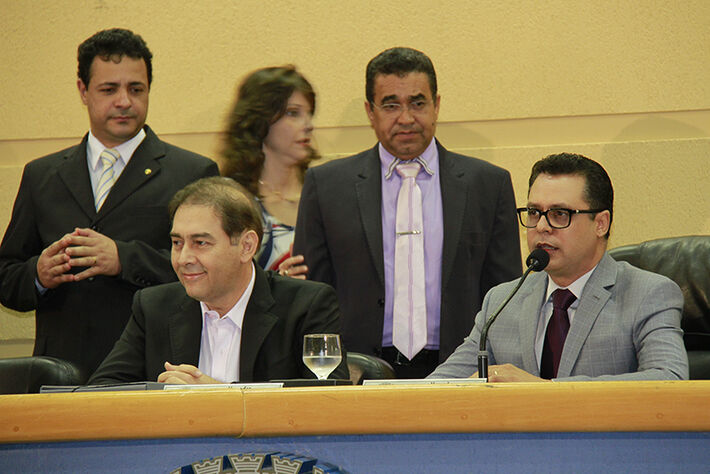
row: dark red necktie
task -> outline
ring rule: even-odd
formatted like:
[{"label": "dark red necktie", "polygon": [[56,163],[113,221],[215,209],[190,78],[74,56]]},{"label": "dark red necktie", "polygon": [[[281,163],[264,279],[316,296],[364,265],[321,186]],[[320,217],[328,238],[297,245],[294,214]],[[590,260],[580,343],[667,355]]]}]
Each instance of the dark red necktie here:
[{"label": "dark red necktie", "polygon": [[541,378],[550,379],[557,376],[561,355],[570,325],[567,310],[576,299],[575,295],[567,289],[557,289],[552,293],[553,307],[553,311],[552,316],[548,324],[543,350],[540,373]]}]

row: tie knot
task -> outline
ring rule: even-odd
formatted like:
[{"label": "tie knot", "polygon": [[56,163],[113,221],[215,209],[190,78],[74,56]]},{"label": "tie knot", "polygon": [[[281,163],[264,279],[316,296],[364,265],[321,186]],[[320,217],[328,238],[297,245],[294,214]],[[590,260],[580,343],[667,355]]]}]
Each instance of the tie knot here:
[{"label": "tie knot", "polygon": [[118,151],[114,149],[105,149],[100,155],[100,159],[104,162],[109,166],[113,166],[116,162],[120,155]]},{"label": "tie knot", "polygon": [[396,165],[396,170],[399,175],[403,178],[415,178],[418,174],[421,168],[421,166],[418,162],[411,160],[405,162],[401,162]]},{"label": "tie knot", "polygon": [[558,289],[553,292],[552,296],[553,302],[553,307],[562,310],[566,312],[569,307],[577,298],[570,290],[566,289]]}]

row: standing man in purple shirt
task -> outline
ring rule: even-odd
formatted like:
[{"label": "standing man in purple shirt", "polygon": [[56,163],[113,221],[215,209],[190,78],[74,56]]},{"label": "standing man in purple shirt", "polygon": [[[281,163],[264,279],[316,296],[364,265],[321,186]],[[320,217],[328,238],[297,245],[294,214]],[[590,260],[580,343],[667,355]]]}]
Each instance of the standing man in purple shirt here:
[{"label": "standing man in purple shirt", "polygon": [[484,161],[449,152],[434,138],[440,103],[433,63],[424,53],[410,48],[388,48],[370,61],[366,70],[366,112],[379,142],[373,149],[310,169],[306,175],[299,209],[293,255],[304,254],[309,278],[335,286],[343,316],[342,334],[345,346],[352,351],[380,356],[392,364],[399,378],[422,378],[450,355],[470,331],[484,295],[491,287],[521,275],[521,260],[513,191],[509,172]]}]

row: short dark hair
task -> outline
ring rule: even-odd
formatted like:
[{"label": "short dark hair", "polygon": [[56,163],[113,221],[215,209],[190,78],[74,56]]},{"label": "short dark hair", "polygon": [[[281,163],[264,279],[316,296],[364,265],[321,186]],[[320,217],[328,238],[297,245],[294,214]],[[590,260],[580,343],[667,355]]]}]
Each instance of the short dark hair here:
[{"label": "short dark hair", "polygon": [[[302,93],[310,105],[314,114],[316,106],[316,96],[312,86],[305,77],[296,70],[295,66],[288,65],[280,67],[269,67],[257,70],[249,74],[239,86],[236,100],[229,115],[227,130],[224,139],[222,174],[233,178],[254,195],[258,197],[258,181],[262,172],[265,158],[262,147],[271,126],[286,113],[289,98],[297,91]],[[311,147],[309,158],[299,163],[302,179],[311,161],[321,156]]]},{"label": "short dark hair", "polygon": [[609,229],[604,237],[609,239],[611,224],[613,217],[613,206],[614,192],[610,177],[600,164],[582,155],[569,153],[551,154],[534,164],[529,179],[528,195],[533,184],[540,174],[557,175],[578,175],[585,179],[584,197],[591,209],[601,209],[608,210],[610,215]]},{"label": "short dark hair", "polygon": [[256,204],[243,187],[230,178],[214,176],[200,179],[188,185],[176,193],[169,203],[169,211],[171,226],[175,215],[181,205],[199,205],[212,207],[220,219],[223,230],[235,244],[236,238],[246,230],[254,230],[258,236],[258,245],[260,245],[263,235],[263,226],[259,209]]},{"label": "short dark hair", "polygon": [[401,47],[396,47],[385,50],[369,61],[366,70],[366,99],[371,105],[374,100],[374,92],[375,80],[377,75],[384,75],[395,74],[401,77],[413,72],[418,72],[427,74],[432,96],[432,100],[436,101],[437,91],[437,83],[435,70],[430,58],[420,51],[411,48]]},{"label": "short dark hair", "polygon": [[90,81],[91,66],[95,57],[99,56],[104,61],[111,60],[118,63],[124,55],[134,59],[143,59],[146,65],[148,82],[149,87],[152,81],[152,54],[142,37],[126,29],[113,28],[97,32],[79,45],[78,50],[78,76],[87,88]]}]

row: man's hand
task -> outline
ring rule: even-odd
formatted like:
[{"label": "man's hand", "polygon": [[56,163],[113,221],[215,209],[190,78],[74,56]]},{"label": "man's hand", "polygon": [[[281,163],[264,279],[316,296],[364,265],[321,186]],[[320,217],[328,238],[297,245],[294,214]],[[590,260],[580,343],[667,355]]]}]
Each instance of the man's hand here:
[{"label": "man's hand", "polygon": [[[278,271],[280,275],[287,276],[297,279],[305,280],[308,268],[304,263],[304,255],[295,255],[287,258],[279,264]],[[289,253],[291,253],[293,249],[293,242],[289,249]]]},{"label": "man's hand", "polygon": [[162,383],[173,384],[216,384],[225,383],[214,379],[202,373],[197,367],[188,364],[174,365],[166,361],[164,367],[167,370],[159,375],[157,381]]},{"label": "man's hand", "polygon": [[[506,364],[502,365],[493,365],[488,368],[488,383],[503,382],[550,382],[550,380],[539,378],[511,364]],[[478,371],[471,377],[478,378]]]},{"label": "man's hand", "polygon": [[65,249],[65,253],[71,257],[69,262],[72,267],[88,267],[87,269],[75,275],[73,280],[78,281],[98,275],[104,275],[111,276],[118,275],[121,271],[121,266],[116,245],[114,241],[108,237],[93,230],[85,228],[76,228],[72,234],[68,234],[71,246]]},{"label": "man's hand", "polygon": [[72,268],[70,261],[70,256],[66,253],[66,249],[71,245],[71,234],[66,234],[65,236],[50,245],[42,251],[37,262],[37,277],[41,285],[45,288],[50,289],[55,288],[61,284],[67,282],[75,281],[75,275],[66,273]]}]

